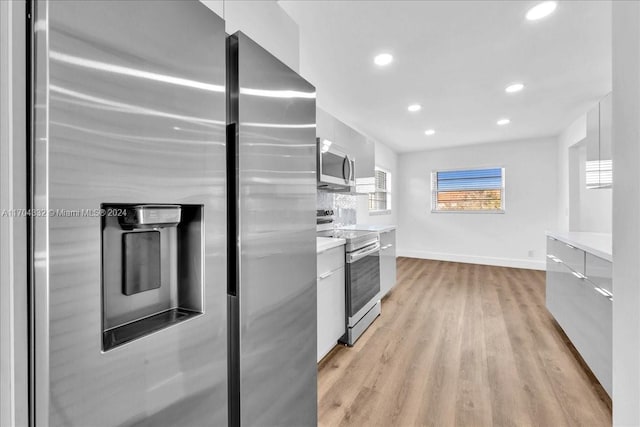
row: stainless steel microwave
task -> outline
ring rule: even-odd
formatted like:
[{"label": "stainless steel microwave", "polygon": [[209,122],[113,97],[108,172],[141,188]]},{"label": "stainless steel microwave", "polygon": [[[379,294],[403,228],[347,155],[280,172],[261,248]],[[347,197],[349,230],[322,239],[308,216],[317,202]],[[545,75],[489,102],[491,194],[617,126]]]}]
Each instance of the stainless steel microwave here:
[{"label": "stainless steel microwave", "polygon": [[347,190],[351,187],[355,187],[355,159],[351,156],[341,151],[330,141],[326,139],[317,138],[318,150],[317,148],[318,156],[318,186],[322,188],[339,189],[343,189]]}]

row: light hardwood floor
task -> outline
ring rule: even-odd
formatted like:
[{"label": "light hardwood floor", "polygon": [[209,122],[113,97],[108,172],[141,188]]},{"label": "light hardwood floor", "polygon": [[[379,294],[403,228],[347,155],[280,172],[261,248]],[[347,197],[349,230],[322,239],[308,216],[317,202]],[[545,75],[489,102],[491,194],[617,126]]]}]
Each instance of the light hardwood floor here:
[{"label": "light hardwood floor", "polygon": [[538,271],[404,258],[398,258],[398,284],[383,301],[382,314],[352,348],[339,346],[320,362],[318,375],[319,425],[324,426],[524,426],[611,426],[610,400],[588,370],[544,306],[545,272]]}]

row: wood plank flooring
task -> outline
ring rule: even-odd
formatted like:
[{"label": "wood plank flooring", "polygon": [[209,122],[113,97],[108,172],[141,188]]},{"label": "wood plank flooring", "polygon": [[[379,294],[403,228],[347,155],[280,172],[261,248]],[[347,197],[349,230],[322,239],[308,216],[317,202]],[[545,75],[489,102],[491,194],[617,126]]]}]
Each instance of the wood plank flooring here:
[{"label": "wood plank flooring", "polygon": [[545,272],[538,271],[404,258],[398,258],[398,284],[383,301],[382,314],[352,348],[338,346],[318,365],[319,426],[545,426],[611,426],[611,404],[604,391],[587,369],[544,306]]}]

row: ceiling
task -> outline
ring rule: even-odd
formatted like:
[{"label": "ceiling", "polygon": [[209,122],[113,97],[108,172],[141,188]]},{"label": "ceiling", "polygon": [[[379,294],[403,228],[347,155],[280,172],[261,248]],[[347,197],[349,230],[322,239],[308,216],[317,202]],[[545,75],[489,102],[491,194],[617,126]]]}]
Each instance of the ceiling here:
[{"label": "ceiling", "polygon": [[[294,1],[280,0],[280,4],[300,26],[300,73],[318,88],[318,105],[343,121],[400,152],[426,150],[446,147],[557,135],[611,89],[611,3],[607,1],[560,1],[555,13],[539,21],[526,21],[525,14],[537,1]],[[373,57],[380,52],[390,52],[394,57],[393,64],[383,68],[373,65]],[[522,82],[527,87],[518,94],[506,94],[504,88],[511,82]],[[423,110],[409,114],[407,106],[419,102]],[[504,116],[512,120],[508,126],[497,126],[496,121]],[[426,137],[424,130],[434,128],[436,135]]]}]

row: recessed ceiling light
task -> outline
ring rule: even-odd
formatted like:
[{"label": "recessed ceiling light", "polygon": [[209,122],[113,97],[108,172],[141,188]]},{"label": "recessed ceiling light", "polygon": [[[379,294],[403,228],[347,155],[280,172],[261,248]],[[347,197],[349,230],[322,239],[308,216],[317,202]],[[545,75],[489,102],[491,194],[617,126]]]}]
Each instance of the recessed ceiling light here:
[{"label": "recessed ceiling light", "polygon": [[374,63],[379,66],[385,66],[390,64],[393,60],[393,56],[387,53],[383,53],[378,55],[374,58]]},{"label": "recessed ceiling light", "polygon": [[424,132],[426,136],[431,136],[435,134],[435,130],[433,129],[429,129]]},{"label": "recessed ceiling light", "polygon": [[181,128],[177,126],[173,126],[173,129],[176,130],[181,130]]},{"label": "recessed ceiling light", "polygon": [[513,83],[505,88],[505,91],[508,93],[515,93],[520,91],[523,90],[524,86],[522,83]]},{"label": "recessed ceiling light", "polygon": [[506,118],[504,118],[497,121],[497,125],[503,126],[508,124],[510,123],[510,119]]},{"label": "recessed ceiling light", "polygon": [[408,111],[412,112],[416,112],[421,110],[421,105],[419,104],[413,104],[408,106]]},{"label": "recessed ceiling light", "polygon": [[544,1],[531,8],[526,14],[526,19],[532,21],[538,20],[543,18],[549,15],[554,12],[557,6],[557,1]]}]

